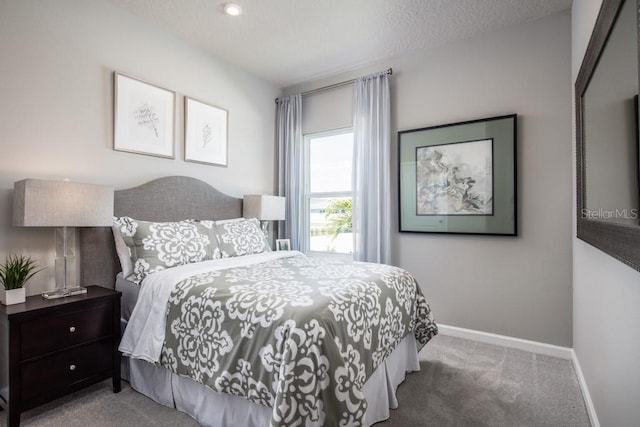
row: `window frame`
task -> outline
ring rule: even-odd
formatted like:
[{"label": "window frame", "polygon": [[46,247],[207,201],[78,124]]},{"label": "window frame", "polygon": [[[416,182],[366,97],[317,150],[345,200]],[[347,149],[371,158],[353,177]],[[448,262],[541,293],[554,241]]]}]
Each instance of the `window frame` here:
[{"label": "window frame", "polygon": [[[303,168],[303,192],[302,245],[302,251],[309,256],[329,256],[349,259],[353,259],[353,251],[354,247],[352,245],[352,253],[348,254],[327,252],[323,251],[310,251],[311,232],[310,227],[310,201],[314,198],[327,198],[350,197],[352,201],[354,197],[353,182],[350,191],[322,192],[310,192],[310,144],[312,139],[328,137],[338,135],[351,134],[353,137],[354,131],[353,127],[343,127],[324,131],[309,133],[303,135],[303,155],[304,159]],[[352,173],[353,171],[353,156],[352,158]]]}]

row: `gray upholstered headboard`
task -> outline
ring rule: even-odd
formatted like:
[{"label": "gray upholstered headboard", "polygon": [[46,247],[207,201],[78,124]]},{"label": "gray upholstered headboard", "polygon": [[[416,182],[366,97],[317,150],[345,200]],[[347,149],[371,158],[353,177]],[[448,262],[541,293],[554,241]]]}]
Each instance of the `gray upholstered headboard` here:
[{"label": "gray upholstered headboard", "polygon": [[[127,216],[141,220],[164,222],[188,219],[228,219],[242,216],[242,199],[231,197],[219,191],[202,181],[190,177],[172,176],[157,179],[133,188],[115,191],[114,198],[114,217]],[[110,288],[114,287],[117,273],[121,271],[111,228],[99,227],[101,228],[82,228],[79,232],[81,268],[81,282],[84,286],[97,285]]]}]

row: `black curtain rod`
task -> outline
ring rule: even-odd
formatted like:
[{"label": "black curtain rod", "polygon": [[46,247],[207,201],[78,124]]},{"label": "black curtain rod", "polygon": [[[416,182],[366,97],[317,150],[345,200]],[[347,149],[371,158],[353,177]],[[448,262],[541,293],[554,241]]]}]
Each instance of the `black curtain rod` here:
[{"label": "black curtain rod", "polygon": [[[357,79],[355,78],[353,79],[337,83],[322,87],[310,90],[302,93],[301,95],[304,96],[324,91],[344,86],[354,83]],[[386,75],[392,75],[393,73],[392,67],[386,70]],[[277,103],[279,102],[280,98],[276,98],[275,101]]]}]

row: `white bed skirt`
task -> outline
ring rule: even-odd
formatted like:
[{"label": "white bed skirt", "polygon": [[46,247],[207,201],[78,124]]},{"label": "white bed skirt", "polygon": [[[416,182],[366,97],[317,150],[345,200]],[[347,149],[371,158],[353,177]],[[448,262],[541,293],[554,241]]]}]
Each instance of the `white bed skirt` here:
[{"label": "white bed skirt", "polygon": [[[166,406],[173,407],[188,414],[203,426],[269,426],[272,409],[249,401],[240,397],[218,393],[188,378],[173,374],[167,370],[144,361],[122,357],[122,378],[128,381],[133,389]],[[363,420],[363,425],[368,426],[389,418],[389,411],[398,407],[396,396],[397,387],[404,381],[406,373],[420,370],[417,345],[413,334],[408,334],[388,358],[376,369],[362,389],[368,403],[368,407]]]}]

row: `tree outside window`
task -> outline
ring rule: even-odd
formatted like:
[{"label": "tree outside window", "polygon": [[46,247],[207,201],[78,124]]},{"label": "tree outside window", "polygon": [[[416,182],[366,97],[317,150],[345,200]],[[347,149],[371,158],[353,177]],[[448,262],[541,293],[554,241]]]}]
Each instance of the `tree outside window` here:
[{"label": "tree outside window", "polygon": [[352,215],[352,191],[351,184],[353,149],[353,134],[351,130],[342,130],[317,134],[307,135],[305,139],[306,158],[305,169],[305,198],[306,208],[305,221],[307,233],[307,251],[312,252],[347,254],[353,254]]}]

